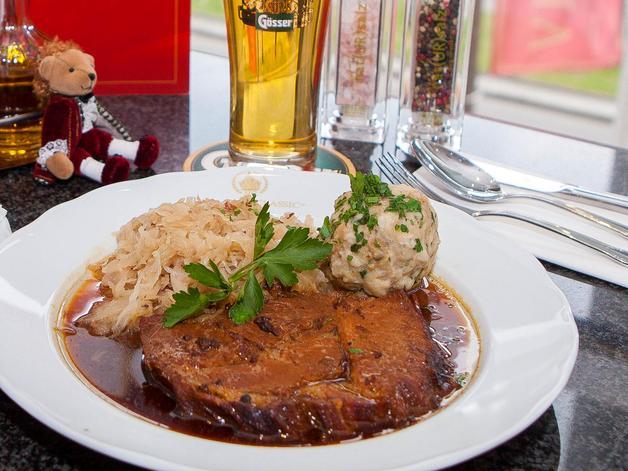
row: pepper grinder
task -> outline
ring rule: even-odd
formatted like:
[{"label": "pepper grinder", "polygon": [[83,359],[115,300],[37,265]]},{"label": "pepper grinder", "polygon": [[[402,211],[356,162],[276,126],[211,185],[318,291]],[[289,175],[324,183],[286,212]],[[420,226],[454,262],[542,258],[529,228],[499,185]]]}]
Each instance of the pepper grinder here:
[{"label": "pepper grinder", "polygon": [[459,149],[461,139],[472,28],[473,22],[474,0],[408,0],[406,4],[404,39],[401,70],[399,114],[397,133],[397,146],[407,153],[411,141],[415,138],[430,140]]}]

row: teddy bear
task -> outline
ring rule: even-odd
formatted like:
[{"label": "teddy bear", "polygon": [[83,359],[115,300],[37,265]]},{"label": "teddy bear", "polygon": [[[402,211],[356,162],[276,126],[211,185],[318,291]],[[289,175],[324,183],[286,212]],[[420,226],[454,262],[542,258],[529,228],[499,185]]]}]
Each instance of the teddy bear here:
[{"label": "teddy bear", "polygon": [[131,140],[123,125],[112,116],[97,100],[93,93],[97,80],[94,57],[82,51],[74,42],[54,40],[43,46],[34,85],[36,93],[46,103],[42,126],[42,146],[35,164],[34,179],[45,184],[53,184],[57,179],[66,180],[73,175],[81,175],[103,184],[108,184],[128,179],[131,163],[142,169],[150,168],[159,155],[159,141],[153,136],[147,136],[135,141]]}]

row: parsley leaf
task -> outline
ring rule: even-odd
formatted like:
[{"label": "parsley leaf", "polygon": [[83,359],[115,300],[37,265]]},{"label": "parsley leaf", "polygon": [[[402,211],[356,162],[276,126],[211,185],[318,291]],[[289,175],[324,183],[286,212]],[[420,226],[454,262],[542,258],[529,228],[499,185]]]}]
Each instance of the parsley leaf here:
[{"label": "parsley leaf", "polygon": [[273,249],[263,254],[258,260],[262,265],[277,264],[291,265],[294,271],[310,270],[316,268],[319,262],[326,258],[331,252],[332,246],[319,240],[309,238],[309,230],[306,228],[294,228],[289,228],[277,246]]},{"label": "parsley leaf", "polygon": [[266,263],[264,265],[263,272],[266,282],[270,287],[274,282],[276,278],[283,286],[288,287],[295,285],[298,281],[298,279],[291,265],[278,263]]},{"label": "parsley leaf", "polygon": [[423,247],[420,239],[415,239],[415,243],[414,250],[419,253],[423,251]]},{"label": "parsley leaf", "polygon": [[378,220],[375,216],[371,215],[370,214],[366,224],[369,230],[371,230],[376,226],[378,225]]},{"label": "parsley leaf", "polygon": [[332,224],[329,217],[327,216],[326,216],[321,227],[319,229],[318,227],[319,236],[324,240],[329,238],[332,236],[335,229]]},{"label": "parsley leaf", "polygon": [[257,315],[262,308],[264,303],[264,297],[262,289],[253,271],[249,271],[246,283],[239,294],[236,303],[229,309],[229,316],[233,322],[239,325],[243,324],[252,319]]},{"label": "parsley leaf", "polygon": [[360,172],[357,172],[355,176],[350,175],[350,184],[353,195],[360,195],[364,192],[365,182],[365,177],[367,176]]},{"label": "parsley leaf", "polygon": [[317,267],[319,262],[327,257],[331,252],[332,246],[319,240],[309,238],[309,230],[305,228],[297,228],[293,227],[288,229],[279,243],[276,247],[260,256],[256,262],[263,270],[264,277],[269,287],[277,279],[284,287],[294,286],[298,281],[296,274],[297,271],[311,270]]},{"label": "parsley leaf", "polygon": [[225,290],[230,289],[230,286],[223,276],[215,263],[210,260],[209,262],[211,269],[209,269],[204,265],[197,263],[185,264],[184,269],[191,278],[208,287]]},{"label": "parsley leaf", "polygon": [[462,373],[456,373],[454,377],[455,381],[462,387],[466,386],[468,382],[469,378],[469,372],[464,372]]},{"label": "parsley leaf", "polygon": [[267,244],[272,238],[274,234],[274,229],[270,219],[269,204],[267,201],[258,215],[255,227],[255,235],[254,258],[255,259],[263,252]]},{"label": "parsley leaf", "polygon": [[349,353],[354,354],[363,354],[364,352],[364,350],[360,348],[359,348],[352,347],[348,348]]},{"label": "parsley leaf", "polygon": [[209,306],[209,304],[217,302],[224,299],[229,295],[229,291],[218,291],[211,293],[201,294],[197,288],[189,288],[187,292],[181,291],[173,294],[174,303],[165,311],[164,326],[169,328],[184,320],[196,315]]},{"label": "parsley leaf", "polygon": [[336,201],[335,210],[337,211],[344,210],[335,219],[332,226],[332,234],[339,223],[351,223],[356,237],[356,243],[351,246],[351,252],[357,252],[368,243],[364,233],[360,230],[361,226],[366,226],[370,232],[378,225],[378,220],[374,215],[370,213],[370,208],[381,203],[384,198],[392,198],[393,195],[389,185],[384,182],[376,175],[366,175],[359,172],[354,176],[350,176],[351,190],[351,194],[343,196]]},{"label": "parsley leaf", "polygon": [[402,194],[390,199],[388,208],[385,210],[388,212],[397,212],[401,218],[406,218],[406,213],[413,212],[417,212],[421,213],[422,209],[421,202],[415,199],[407,197],[408,196]]},{"label": "parsley leaf", "polygon": [[371,197],[376,196],[380,197],[392,195],[390,188],[385,182],[382,182],[378,176],[373,174],[369,174],[367,175],[359,172],[354,176],[350,176],[351,189],[353,194],[352,196],[361,197]]},{"label": "parsley leaf", "polygon": [[289,228],[277,246],[272,250],[263,252],[274,233],[267,202],[258,215],[255,231],[255,257],[253,261],[238,270],[226,279],[216,264],[210,260],[208,267],[198,263],[187,264],[183,267],[191,278],[214,290],[206,293],[201,293],[196,287],[173,294],[174,303],[166,310],[164,318],[164,327],[171,327],[184,320],[199,314],[211,304],[227,299],[236,288],[236,282],[242,278],[247,277],[234,305],[229,309],[229,316],[237,324],[242,324],[254,318],[263,307],[264,297],[262,289],[255,275],[258,270],[262,272],[266,282],[270,286],[277,280],[287,288],[298,283],[297,272],[316,268],[319,262],[328,257],[332,249],[331,245],[320,240],[310,238],[308,228]]}]

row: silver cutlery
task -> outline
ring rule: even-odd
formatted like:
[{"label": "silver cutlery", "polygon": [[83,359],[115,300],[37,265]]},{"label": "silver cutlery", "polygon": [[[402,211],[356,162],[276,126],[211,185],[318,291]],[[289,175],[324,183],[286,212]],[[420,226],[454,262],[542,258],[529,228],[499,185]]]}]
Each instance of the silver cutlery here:
[{"label": "silver cutlery", "polygon": [[476,218],[490,216],[506,217],[523,221],[545,229],[565,237],[599,252],[624,266],[628,266],[628,251],[605,243],[589,236],[550,222],[509,211],[493,210],[473,210],[444,199],[430,189],[404,167],[402,163],[390,154],[385,154],[374,162],[392,183],[403,183],[418,189],[432,199],[456,208]]},{"label": "silver cutlery", "polygon": [[594,204],[599,204],[610,209],[623,211],[624,213],[628,213],[628,197],[623,195],[612,193],[594,191],[574,185],[567,184],[544,177],[533,175],[520,171],[489,162],[473,162],[492,175],[500,183],[527,190],[536,191],[549,195],[560,197],[564,196],[575,197],[582,200],[587,200],[587,203]]},{"label": "silver cutlery", "polygon": [[413,155],[433,174],[443,182],[460,198],[477,203],[493,203],[508,199],[526,199],[544,202],[577,215],[594,223],[628,238],[628,226],[543,194],[531,193],[510,193],[504,192],[500,185],[492,175],[461,154],[445,147],[432,142],[416,139],[410,144]]}]

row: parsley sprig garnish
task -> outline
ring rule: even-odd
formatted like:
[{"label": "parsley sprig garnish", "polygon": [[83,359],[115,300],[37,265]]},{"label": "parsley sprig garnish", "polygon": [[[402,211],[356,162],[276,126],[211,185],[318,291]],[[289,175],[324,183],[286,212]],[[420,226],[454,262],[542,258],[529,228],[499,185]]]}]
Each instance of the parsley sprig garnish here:
[{"label": "parsley sprig garnish", "polygon": [[[368,243],[364,228],[371,232],[378,224],[378,218],[370,212],[372,207],[387,201],[386,212],[395,212],[399,214],[399,219],[407,220],[407,213],[421,213],[422,209],[420,201],[402,194],[394,196],[388,184],[375,175],[366,175],[358,172],[355,176],[350,176],[351,194],[340,198],[336,201],[335,208],[337,212],[342,209],[338,217],[331,222],[327,219],[319,230],[320,236],[323,240],[330,238],[340,223],[351,223],[355,237],[355,243],[351,245],[350,250],[355,253]],[[410,228],[405,224],[401,223],[394,226],[397,231],[408,233]]]},{"label": "parsley sprig garnish", "polygon": [[364,353],[364,350],[360,348],[351,347],[349,348],[348,349],[349,353],[359,355]]},{"label": "parsley sprig garnish", "polygon": [[378,224],[377,218],[370,213],[370,208],[380,203],[383,198],[392,196],[391,190],[387,184],[381,181],[379,177],[375,175],[366,175],[358,172],[355,176],[350,176],[351,194],[349,197],[344,197],[339,199],[336,204],[336,210],[346,203],[348,208],[341,213],[338,220],[326,227],[321,228],[321,236],[325,233],[333,234],[338,224],[351,222],[356,238],[356,242],[351,247],[351,252],[356,252],[367,243],[367,239],[360,227],[365,226],[371,232]]},{"label": "parsley sprig garnish", "polygon": [[385,211],[392,212],[397,212],[401,218],[405,218],[407,212],[417,212],[421,213],[422,209],[421,203],[417,200],[412,198],[407,197],[406,195],[401,194],[390,199],[389,206]]},{"label": "parsley sprig garnish", "polygon": [[462,387],[466,386],[468,382],[469,378],[469,372],[463,372],[461,373],[456,373],[454,376],[455,381]]},{"label": "parsley sprig garnish", "polygon": [[290,227],[277,246],[269,251],[264,250],[274,235],[274,228],[271,220],[268,203],[265,203],[256,220],[253,261],[237,270],[226,279],[216,264],[210,260],[208,266],[197,263],[188,264],[183,267],[190,278],[213,290],[202,294],[197,288],[192,287],[185,291],[178,292],[173,295],[174,303],[165,311],[164,326],[169,328],[184,320],[197,315],[210,306],[226,299],[236,290],[238,281],[246,277],[244,285],[239,290],[235,303],[229,308],[229,316],[235,324],[242,324],[254,318],[262,309],[264,302],[264,295],[260,284],[255,275],[261,272],[267,285],[271,286],[276,280],[285,287],[294,286],[298,281],[297,272],[311,270],[317,267],[318,263],[328,257],[331,252],[332,246],[319,240],[310,238],[308,228]]}]

